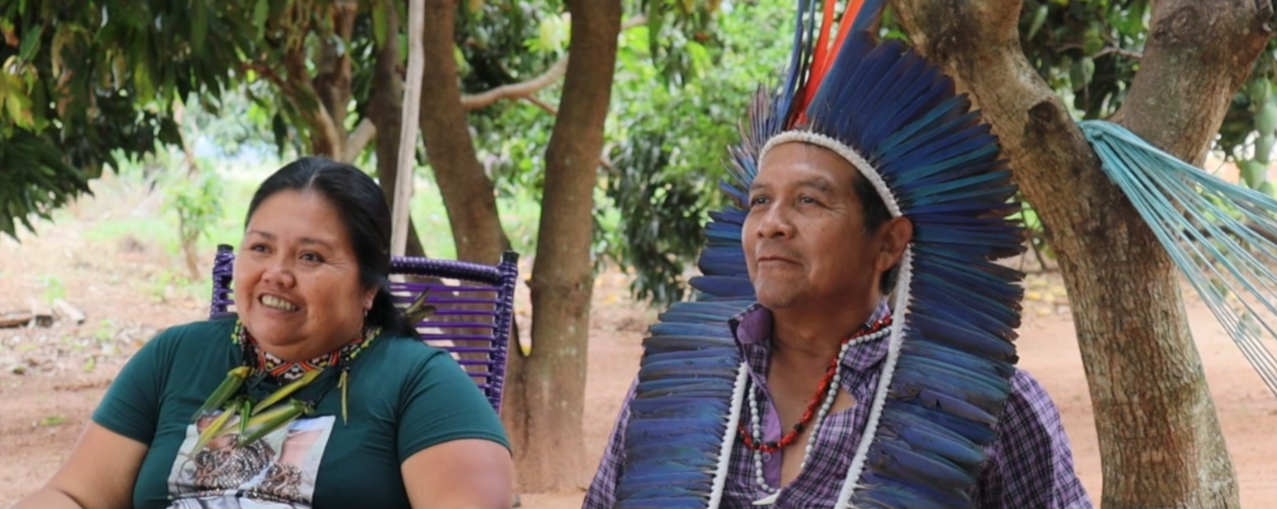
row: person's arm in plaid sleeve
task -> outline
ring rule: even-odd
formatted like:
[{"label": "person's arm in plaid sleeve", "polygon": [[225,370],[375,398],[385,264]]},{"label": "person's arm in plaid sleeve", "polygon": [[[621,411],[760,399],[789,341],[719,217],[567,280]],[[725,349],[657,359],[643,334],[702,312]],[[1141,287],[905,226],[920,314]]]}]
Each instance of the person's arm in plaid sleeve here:
[{"label": "person's arm in plaid sleeve", "polygon": [[1017,370],[1011,380],[1012,390],[1004,413],[998,424],[999,439],[986,449],[990,459],[973,494],[974,507],[984,509],[1092,509],[1092,504],[1074,470],[1071,450],[1058,410],[1045,390],[1026,372]]},{"label": "person's arm in plaid sleeve", "polygon": [[615,502],[615,487],[621,473],[621,468],[625,457],[624,452],[625,432],[629,417],[629,404],[635,394],[637,382],[636,377],[623,401],[618,417],[597,471],[583,501],[582,509],[611,509]]}]

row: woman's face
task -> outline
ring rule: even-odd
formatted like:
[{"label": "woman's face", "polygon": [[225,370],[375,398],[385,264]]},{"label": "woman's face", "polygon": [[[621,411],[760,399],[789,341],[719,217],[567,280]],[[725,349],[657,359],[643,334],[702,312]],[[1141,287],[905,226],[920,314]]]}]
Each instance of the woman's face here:
[{"label": "woman's face", "polygon": [[240,318],[249,331],[268,351],[290,361],[298,361],[328,352],[354,339],[361,331],[366,309],[371,307],[375,289],[361,289],[358,262],[339,211],[317,192],[284,190],[262,201],[249,220],[234,266],[235,305]]}]

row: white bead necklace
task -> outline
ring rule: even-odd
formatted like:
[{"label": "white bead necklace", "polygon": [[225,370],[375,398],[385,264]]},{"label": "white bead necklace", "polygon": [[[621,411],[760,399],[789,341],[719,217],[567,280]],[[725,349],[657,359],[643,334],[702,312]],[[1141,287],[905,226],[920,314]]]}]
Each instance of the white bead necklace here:
[{"label": "white bead necklace", "polygon": [[[814,449],[819,428],[831,410],[841,385],[842,371],[842,361],[852,346],[881,338],[891,331],[887,326],[879,330],[843,344],[838,354],[834,374],[821,406],[812,425],[810,437],[805,447],[803,459],[800,465],[800,473],[804,468]],[[780,489],[771,487],[765,479],[761,450],[753,450],[752,455],[755,468],[756,482],[769,496],[757,501],[752,505],[772,505],[779,496]],[[755,443],[763,443],[760,419],[760,413],[757,402],[757,394],[760,388],[756,386],[747,390],[751,419],[751,435]]]}]

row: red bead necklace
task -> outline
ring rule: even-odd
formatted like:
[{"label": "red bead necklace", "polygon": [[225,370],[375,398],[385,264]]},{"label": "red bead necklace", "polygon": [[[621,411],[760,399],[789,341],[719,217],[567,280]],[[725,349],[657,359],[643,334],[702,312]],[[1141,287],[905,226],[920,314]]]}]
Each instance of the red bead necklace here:
[{"label": "red bead necklace", "polygon": [[[831,361],[807,407],[797,424],[777,442],[766,442],[756,441],[746,427],[743,419],[739,425],[738,432],[745,446],[751,450],[770,453],[778,451],[792,444],[799,436],[814,417],[832,382],[841,361],[836,355]],[[842,346],[856,339],[879,331],[891,324],[891,316],[888,315],[845,339],[840,344],[840,353]]]}]

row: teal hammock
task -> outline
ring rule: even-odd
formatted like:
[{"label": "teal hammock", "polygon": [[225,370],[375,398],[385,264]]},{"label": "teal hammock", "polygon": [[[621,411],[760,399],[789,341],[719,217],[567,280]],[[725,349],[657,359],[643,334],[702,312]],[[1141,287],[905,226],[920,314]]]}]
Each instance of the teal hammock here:
[{"label": "teal hammock", "polygon": [[1102,169],[1123,191],[1166,249],[1174,261],[1272,392],[1277,395],[1277,361],[1265,345],[1265,339],[1277,337],[1272,325],[1276,310],[1277,279],[1272,270],[1277,262],[1277,245],[1269,238],[1277,238],[1277,201],[1267,194],[1230,183],[1156,148],[1121,126],[1106,121],[1084,121],[1078,125],[1101,159]]}]

